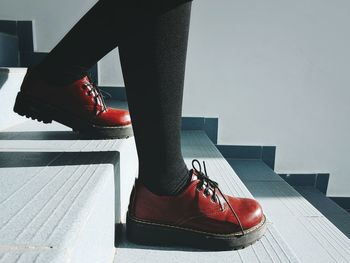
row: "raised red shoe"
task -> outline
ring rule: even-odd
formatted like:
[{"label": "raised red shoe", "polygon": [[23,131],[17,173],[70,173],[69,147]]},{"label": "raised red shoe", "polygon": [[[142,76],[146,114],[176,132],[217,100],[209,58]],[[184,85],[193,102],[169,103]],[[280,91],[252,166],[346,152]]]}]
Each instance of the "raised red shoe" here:
[{"label": "raised red shoe", "polygon": [[91,81],[88,76],[86,76],[68,85],[54,85],[50,84],[42,78],[38,72],[31,68],[28,68],[19,92],[16,98],[14,109],[15,112],[23,116],[47,123],[54,121],[61,123],[84,135],[100,138],[126,138],[133,135],[130,115],[128,110],[120,109],[108,108],[105,103],[99,90]]},{"label": "raised red shoe", "polygon": [[[134,187],[131,194],[127,217],[126,229],[127,237],[130,241],[141,244],[156,245],[170,245],[187,246],[213,250],[226,250],[243,248],[253,243],[264,235],[266,228],[266,220],[260,205],[256,200],[247,198],[239,198],[223,194],[219,188],[217,183],[208,178],[207,174],[202,172],[199,161],[195,159],[192,162],[193,167],[190,172],[191,179],[186,189],[176,196],[158,196],[147,189],[141,182],[136,179]],[[199,164],[200,170],[195,168],[195,163]]]}]

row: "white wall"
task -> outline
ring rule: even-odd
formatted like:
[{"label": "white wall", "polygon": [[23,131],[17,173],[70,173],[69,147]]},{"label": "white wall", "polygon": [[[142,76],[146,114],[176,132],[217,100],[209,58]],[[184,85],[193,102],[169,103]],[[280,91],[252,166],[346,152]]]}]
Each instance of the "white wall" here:
[{"label": "white wall", "polygon": [[190,39],[184,103],[184,113],[194,115],[210,115],[219,117],[219,144],[277,145],[276,171],[282,173],[308,173],[323,172],[332,174],[327,195],[338,196],[350,196],[350,125],[349,121],[350,111],[350,15],[350,1],[304,0],[285,1],[269,0],[262,1],[256,0],[222,0],[217,4],[210,0],[201,0],[196,2],[193,12]]},{"label": "white wall", "polygon": [[[327,194],[333,196],[350,196],[349,172],[350,168],[350,125],[348,121],[350,113],[350,50],[350,27],[350,2],[343,0],[293,0],[286,1],[268,0],[264,1],[254,0],[194,0],[193,6],[185,85],[184,105],[183,112],[185,116],[210,116],[219,117],[219,144],[268,145],[277,145],[276,171],[282,173],[331,173],[331,178]],[[0,19],[35,19],[36,41],[36,49],[40,51],[49,51],[68,30],[88,9],[95,1],[69,0],[60,1],[16,0],[0,0]],[[116,50],[100,61],[102,85],[122,85],[122,79]]]}]

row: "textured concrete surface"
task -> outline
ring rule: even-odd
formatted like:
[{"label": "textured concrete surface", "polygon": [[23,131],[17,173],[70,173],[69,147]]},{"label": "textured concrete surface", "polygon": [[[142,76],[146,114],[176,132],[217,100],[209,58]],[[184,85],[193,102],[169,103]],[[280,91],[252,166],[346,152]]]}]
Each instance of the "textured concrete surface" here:
[{"label": "textured concrete surface", "polygon": [[11,117],[10,122],[6,123],[2,120],[3,127],[12,126],[0,132],[0,262],[112,262],[114,254],[114,224],[124,222],[131,188],[138,170],[136,148],[133,138],[118,140],[90,140],[82,138],[68,128],[55,122],[48,125],[26,119],[16,121]]},{"label": "textured concrete surface", "polygon": [[114,251],[114,235],[113,231],[115,218],[114,211],[114,166],[119,160],[118,154],[114,152],[102,153],[85,153],[73,152],[69,153],[51,152],[5,152],[1,151],[0,157],[0,263],[21,262],[107,262],[111,257]]},{"label": "textured concrete surface", "polygon": [[284,181],[260,160],[248,160],[228,159],[229,162],[251,192],[261,203],[266,213],[277,229],[302,262],[350,262],[350,240],[319,211],[291,186]]},{"label": "textured concrete surface", "polygon": [[116,223],[125,222],[125,217],[127,209],[129,194],[138,171],[138,162],[134,138],[115,140],[90,140],[79,138],[78,134],[72,132],[71,129],[55,122],[51,124],[44,124],[34,121],[29,120],[0,132],[0,151],[13,152],[102,152],[114,151],[119,153],[120,158],[120,162],[114,166],[115,172],[115,187]]},{"label": "textured concrete surface", "polygon": [[[294,253],[289,247],[287,242],[281,235],[275,227],[273,222],[268,217],[268,229],[267,233],[261,240],[250,246],[242,250],[232,251],[203,251],[177,247],[178,248],[140,246],[130,243],[126,240],[124,235],[121,244],[116,248],[115,263],[124,263],[143,262],[147,263],[160,262],[172,263],[183,262],[262,262],[298,262],[298,259]],[[203,131],[182,131],[182,149],[185,160],[189,168],[191,167],[191,161],[195,158],[206,163],[207,172],[210,178],[218,182],[222,190],[226,193],[238,196],[253,197],[226,160],[222,156],[208,137]]]},{"label": "textured concrete surface", "polygon": [[340,230],[350,239],[350,215],[347,211],[342,208],[331,199],[327,197],[321,192],[313,187],[307,186],[292,186],[305,198],[316,208]]}]

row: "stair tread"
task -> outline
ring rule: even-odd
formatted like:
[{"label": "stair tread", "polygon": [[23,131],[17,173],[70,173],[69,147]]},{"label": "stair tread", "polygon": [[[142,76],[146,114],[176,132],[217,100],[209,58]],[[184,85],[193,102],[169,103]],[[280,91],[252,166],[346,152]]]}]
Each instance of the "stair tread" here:
[{"label": "stair tread", "polygon": [[54,122],[49,125],[35,121],[27,120],[17,125],[4,130],[0,132],[0,139],[2,143],[0,149],[5,150],[24,150],[43,151],[41,150],[50,151],[92,151],[113,150],[117,150],[125,144],[133,140],[134,139],[104,140],[97,139],[95,140],[88,140],[80,139],[78,134],[72,132],[72,129],[59,123]]},{"label": "stair tread", "polygon": [[[114,182],[114,171],[112,165],[119,161],[119,156],[112,152],[93,153],[73,152],[67,153],[55,152],[12,152],[0,151],[0,160],[0,262],[65,262],[81,250],[82,243],[87,246],[91,237],[99,238],[98,231],[94,231],[94,235],[86,237],[82,232],[88,232],[96,223],[88,223],[91,218],[96,218],[95,214],[103,212],[106,217],[105,227],[101,227],[100,231],[109,235],[105,240],[110,240],[103,249],[112,250],[113,246],[108,249],[107,244],[113,242],[113,233],[107,233],[114,225],[113,211],[114,207],[113,199],[114,191],[108,186]],[[104,212],[98,204],[103,202],[108,210]]]},{"label": "stair tread", "polygon": [[[1,145],[1,150],[4,151],[58,152],[65,151],[69,152],[80,151],[98,151],[112,149],[125,140],[77,140],[74,134],[66,127],[57,123],[46,125],[31,121],[27,121],[0,133]],[[245,186],[238,177],[207,136],[203,131],[189,131],[182,131],[182,137],[183,153],[186,163],[190,167],[192,158],[197,158],[204,161],[205,159],[208,173],[214,180],[218,181],[222,189],[228,193],[239,196],[251,197],[251,195]],[[261,258],[269,259],[276,262],[296,262],[297,258],[275,228],[274,223],[269,222],[268,233],[263,239],[252,246],[240,251],[221,252],[222,259],[226,261],[227,253],[231,253],[231,257],[236,257],[241,258],[242,262],[259,262]],[[119,252],[129,246],[124,242],[125,248],[119,247],[116,257],[123,254]],[[183,256],[185,259],[191,257],[188,251],[184,251]],[[153,251],[160,251],[162,249]],[[127,253],[131,255],[134,253]]]},{"label": "stair tread", "polygon": [[[77,217],[88,218],[74,206],[73,199],[68,196],[64,202],[66,209],[62,209],[51,200],[64,199],[63,192],[58,186],[67,178],[66,188],[74,187],[74,193],[79,192],[84,195],[76,201],[80,208],[88,205],[88,198],[97,198],[98,194],[101,200],[98,209],[102,209],[108,204],[108,211],[99,211],[92,217],[96,222],[80,235],[89,235],[99,239],[94,240],[90,238],[81,244],[75,244],[74,248],[81,248],[78,252],[70,253],[74,255],[86,249],[90,252],[82,257],[85,262],[105,262],[106,252],[102,256],[98,251],[108,250],[108,258],[111,259],[114,252],[114,225],[122,220],[127,208],[128,197],[137,171],[137,160],[135,144],[133,138],[114,140],[87,140],[81,139],[67,127],[55,122],[49,125],[28,120],[0,132],[0,207],[2,198],[8,198],[15,189],[19,189],[23,178],[28,178],[23,183],[33,178],[33,183],[26,186],[28,195],[22,196],[20,190],[13,197],[16,204],[30,203],[30,196],[37,194],[44,197],[37,202],[31,202],[37,206],[26,206],[21,213],[27,217],[12,220],[11,228],[2,228],[1,224],[6,222],[11,215],[11,205],[5,210],[1,207],[0,223],[0,262],[17,262],[19,256],[25,262],[66,262],[67,249],[72,251],[72,246],[65,245],[70,239],[72,228],[69,222],[62,222],[57,228],[63,231],[54,244],[45,236],[45,230],[40,230],[37,239],[16,240],[17,230],[23,232],[23,236],[32,237],[41,221],[48,216],[45,211],[56,211],[62,215],[71,213]],[[85,182],[91,178],[87,188],[73,186],[73,180],[81,175],[81,181]],[[54,174],[58,176],[43,191],[35,182],[46,183]],[[109,179],[108,185],[104,188],[94,192],[92,188]],[[28,228],[24,230],[24,223],[31,219],[36,217]],[[50,221],[45,224],[48,233],[50,229],[56,224]],[[57,189],[58,193],[48,201],[44,199],[50,197],[51,191],[47,190],[52,190],[53,194]],[[57,157],[58,158],[51,166],[44,165]],[[74,225],[79,224],[79,220],[73,218]],[[104,160],[109,157],[114,159],[108,163]],[[89,246],[96,246],[97,241],[100,245],[97,249]],[[37,209],[44,206],[43,213]],[[43,244],[48,244],[54,248],[44,246]],[[70,259],[74,262],[81,262],[74,259]],[[18,242],[23,245],[18,246]]]},{"label": "stair tread", "polygon": [[[66,127],[57,123],[49,125],[42,124],[32,121],[27,121],[10,128],[0,133],[1,144],[0,150],[10,152],[48,152],[55,153],[59,152],[98,151],[112,151],[117,148],[127,148],[131,145],[125,142],[133,140],[131,139],[115,140],[80,140]],[[257,183],[274,184],[283,184],[284,182],[276,178],[269,179],[264,182],[256,181],[252,179],[244,184],[207,136],[204,131],[195,131],[187,130],[182,132],[182,150],[188,167],[191,167],[191,162],[193,158],[206,161],[206,165],[208,174],[212,179],[217,181],[224,192],[237,196],[252,197],[251,193],[247,189],[246,185]],[[282,262],[297,262],[300,258],[294,247],[290,246],[288,236],[284,232],[285,228],[278,228],[278,222],[268,213],[268,232],[261,240],[249,247],[243,250],[220,252],[202,252],[195,255],[196,262],[199,256],[204,262],[209,262],[209,259],[213,260],[214,256],[225,262],[229,259],[236,259],[241,262],[257,262],[261,261]],[[134,255],[138,255],[143,257],[145,262],[154,261],[154,255],[158,255],[159,260],[164,259],[162,255],[166,256],[164,251],[173,251],[172,249],[157,248],[151,249],[142,249],[124,240],[118,248],[115,257],[115,261],[126,262],[132,262]],[[182,249],[174,249],[174,258],[167,256],[167,262],[181,262],[185,260],[190,262],[193,257],[193,251]],[[314,224],[319,224],[323,222],[319,212],[315,209],[308,208],[308,215],[311,215],[300,223],[304,225],[313,220]],[[343,259],[337,255],[345,255],[343,250],[336,249],[333,252],[326,247],[326,252],[321,255],[331,252],[338,257],[335,259]],[[327,246],[327,240],[320,245]],[[334,230],[326,228],[325,231]],[[271,173],[265,173],[272,177]],[[313,219],[314,214],[317,220]],[[267,205],[263,205],[267,210]],[[347,245],[344,241],[342,245]]]},{"label": "stair tread", "polygon": [[348,262],[350,255],[350,240],[319,211],[302,196],[302,195],[270,169],[262,160],[251,160],[227,159],[233,168],[257,200],[261,202],[266,213],[274,223],[276,227],[302,262]]},{"label": "stair tread", "polygon": [[326,196],[320,191],[314,187],[306,186],[294,186],[295,189],[305,198],[316,208],[324,215],[336,226],[350,239],[350,215],[347,211],[342,208],[332,200]]},{"label": "stair tread", "polygon": [[[115,140],[113,139],[80,139],[77,133],[72,132],[71,128],[65,126],[56,122],[49,124],[45,124],[35,121],[28,120],[0,132],[0,151],[7,151],[54,152],[89,152],[112,151],[118,152],[121,156],[120,175],[128,174],[128,176],[121,176],[120,180],[127,184],[124,188],[120,188],[119,181],[116,181],[116,189],[121,192],[120,196],[121,200],[115,199],[121,201],[118,205],[122,206],[121,211],[126,211],[127,207],[128,196],[126,196],[131,188],[133,183],[133,175],[135,178],[137,171],[137,159],[135,142],[133,137],[129,138]],[[115,218],[122,217],[118,213]]]},{"label": "stair tread", "polygon": [[[132,262],[138,262],[142,257],[142,262],[164,262],[168,263],[177,262],[298,262],[298,260],[293,252],[277,230],[272,222],[268,219],[268,229],[267,233],[261,240],[250,246],[242,250],[232,251],[214,251],[216,252],[202,251],[197,254],[198,250],[182,248],[175,248],[149,247],[139,246],[128,242],[123,234],[123,239],[120,245],[116,248],[115,262],[125,263]],[[182,150],[187,166],[191,168],[191,162],[193,158],[206,162],[207,172],[210,178],[218,182],[222,190],[226,193],[238,196],[253,197],[248,190],[230,166],[207,136],[204,131],[195,131],[187,130],[182,132]]]}]

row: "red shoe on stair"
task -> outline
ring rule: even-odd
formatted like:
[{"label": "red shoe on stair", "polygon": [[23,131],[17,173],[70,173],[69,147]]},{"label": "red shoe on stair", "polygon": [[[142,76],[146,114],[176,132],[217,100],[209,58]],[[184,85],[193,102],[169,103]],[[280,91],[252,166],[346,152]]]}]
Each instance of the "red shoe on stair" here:
[{"label": "red shoe on stair", "polygon": [[110,108],[106,107],[105,103],[99,90],[91,81],[87,76],[68,85],[53,85],[44,80],[40,75],[29,67],[22,84],[21,89],[17,96],[14,108],[15,112],[23,116],[47,123],[55,121],[65,125],[82,134],[96,138],[126,138],[133,135],[131,120],[128,110]]},{"label": "red shoe on stair", "polygon": [[[247,198],[238,198],[223,194],[219,188],[217,183],[213,181],[207,176],[204,163],[204,174],[201,170],[200,162],[196,159],[191,162],[193,167],[190,171],[191,180],[186,188],[181,193],[176,196],[159,196],[154,194],[144,187],[141,182],[136,179],[130,198],[126,227],[127,238],[132,242],[150,245],[170,245],[187,246],[213,250],[221,250],[238,249],[243,248],[253,243],[259,239],[264,235],[266,228],[266,220],[261,207],[256,200]],[[199,171],[195,167],[196,162],[199,166]]]}]

